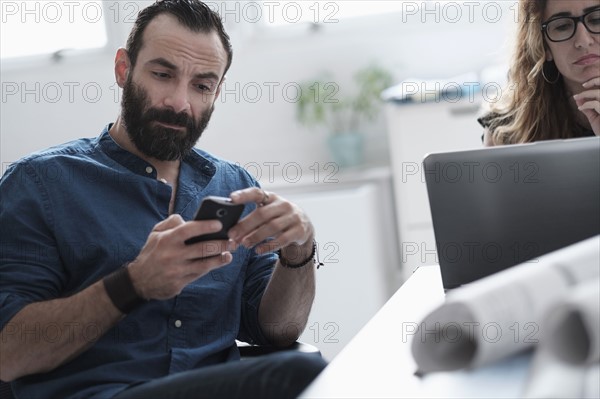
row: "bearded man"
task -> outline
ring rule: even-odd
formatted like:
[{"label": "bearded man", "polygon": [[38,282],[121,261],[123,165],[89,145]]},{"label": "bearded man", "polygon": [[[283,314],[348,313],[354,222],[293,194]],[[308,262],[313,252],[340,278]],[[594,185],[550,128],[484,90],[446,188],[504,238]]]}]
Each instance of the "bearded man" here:
[{"label": "bearded man", "polygon": [[[12,382],[12,389],[19,398],[115,398],[296,397],[326,365],[320,357],[288,352],[240,362],[235,339],[251,343],[285,346],[294,342],[305,327],[314,296],[314,228],[307,215],[297,206],[274,193],[266,193],[244,169],[194,147],[208,124],[232,58],[231,44],[218,15],[199,0],[160,0],[140,12],[125,47],[117,50],[114,69],[116,80],[123,92],[120,116],[94,139],[81,139],[28,156],[11,166],[0,181],[0,330],[0,380]],[[184,244],[190,238],[219,231],[222,226],[217,220],[199,221],[192,220],[201,200],[209,195],[225,196],[246,208],[241,220],[229,231],[229,239]]]}]

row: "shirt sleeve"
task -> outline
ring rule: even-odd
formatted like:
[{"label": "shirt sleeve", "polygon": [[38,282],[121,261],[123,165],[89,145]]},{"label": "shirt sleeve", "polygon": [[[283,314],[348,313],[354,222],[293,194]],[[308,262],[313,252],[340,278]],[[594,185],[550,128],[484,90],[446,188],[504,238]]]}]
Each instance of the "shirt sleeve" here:
[{"label": "shirt sleeve", "polygon": [[277,255],[273,253],[262,255],[258,255],[252,250],[248,266],[242,296],[242,305],[240,331],[238,339],[253,344],[268,345],[269,341],[264,335],[258,320],[258,311],[263,295],[272,273],[274,265],[277,260]]},{"label": "shirt sleeve", "polygon": [[56,243],[52,230],[53,224],[50,199],[47,192],[44,188],[39,167],[23,161],[10,167],[0,181],[0,254],[0,329],[4,328],[14,316],[27,304],[59,297],[66,278],[61,265]]},{"label": "shirt sleeve", "polygon": [[[250,250],[247,260],[246,274],[243,286],[240,328],[238,339],[251,344],[267,345],[270,343],[263,333],[258,320],[258,312],[261,301],[267,285],[271,277],[273,270],[278,258],[278,254],[272,253],[258,255],[254,250]],[[242,181],[246,182],[246,187],[260,187],[260,185],[247,171],[240,169]],[[254,210],[255,206],[248,209],[248,213]]]}]

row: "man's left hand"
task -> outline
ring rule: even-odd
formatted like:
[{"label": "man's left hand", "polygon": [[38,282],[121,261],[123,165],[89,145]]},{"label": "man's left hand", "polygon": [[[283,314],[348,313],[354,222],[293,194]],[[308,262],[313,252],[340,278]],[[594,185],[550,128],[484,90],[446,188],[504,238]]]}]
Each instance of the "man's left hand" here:
[{"label": "man's left hand", "polygon": [[[256,246],[255,251],[260,254],[282,249],[284,257],[287,249],[295,256],[304,258],[309,256],[312,250],[314,234],[314,228],[306,213],[295,204],[271,192],[267,192],[257,187],[232,192],[230,196],[233,203],[249,203],[254,202],[258,207],[229,230],[229,237],[237,243],[249,248]],[[264,242],[267,238],[273,238],[269,242]],[[304,257],[298,254],[306,254]]]}]

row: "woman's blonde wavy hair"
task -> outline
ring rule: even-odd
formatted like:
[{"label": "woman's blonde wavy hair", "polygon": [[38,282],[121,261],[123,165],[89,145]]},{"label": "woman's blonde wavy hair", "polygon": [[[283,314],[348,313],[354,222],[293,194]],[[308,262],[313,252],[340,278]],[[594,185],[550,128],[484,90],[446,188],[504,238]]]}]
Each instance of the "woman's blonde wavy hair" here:
[{"label": "woman's blonde wavy hair", "polygon": [[546,82],[542,74],[544,68],[546,47],[541,26],[547,0],[520,0],[519,5],[519,18],[514,52],[508,79],[508,89],[502,95],[499,101],[490,106],[489,127],[493,144],[512,144],[573,137],[577,136],[575,130],[577,125],[575,116],[569,104],[568,94],[561,75],[554,84]]}]

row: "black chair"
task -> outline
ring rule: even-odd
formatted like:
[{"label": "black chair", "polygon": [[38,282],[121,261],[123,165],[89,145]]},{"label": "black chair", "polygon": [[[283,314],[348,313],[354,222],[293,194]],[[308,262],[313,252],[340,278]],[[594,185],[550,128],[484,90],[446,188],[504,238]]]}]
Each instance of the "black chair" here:
[{"label": "black chair", "polygon": [[286,347],[282,347],[259,345],[252,345],[241,342],[237,342],[238,347],[242,360],[254,357],[282,351],[288,351],[290,350],[315,355],[320,357],[321,353],[319,349],[312,345],[297,341],[293,344]]},{"label": "black chair", "polygon": [[[238,347],[242,360],[272,353],[291,350],[312,354],[316,356],[321,356],[319,349],[312,345],[297,341],[289,347],[264,346],[260,345],[252,345],[241,342],[237,342]],[[0,399],[15,399],[9,383],[0,381]]]}]

